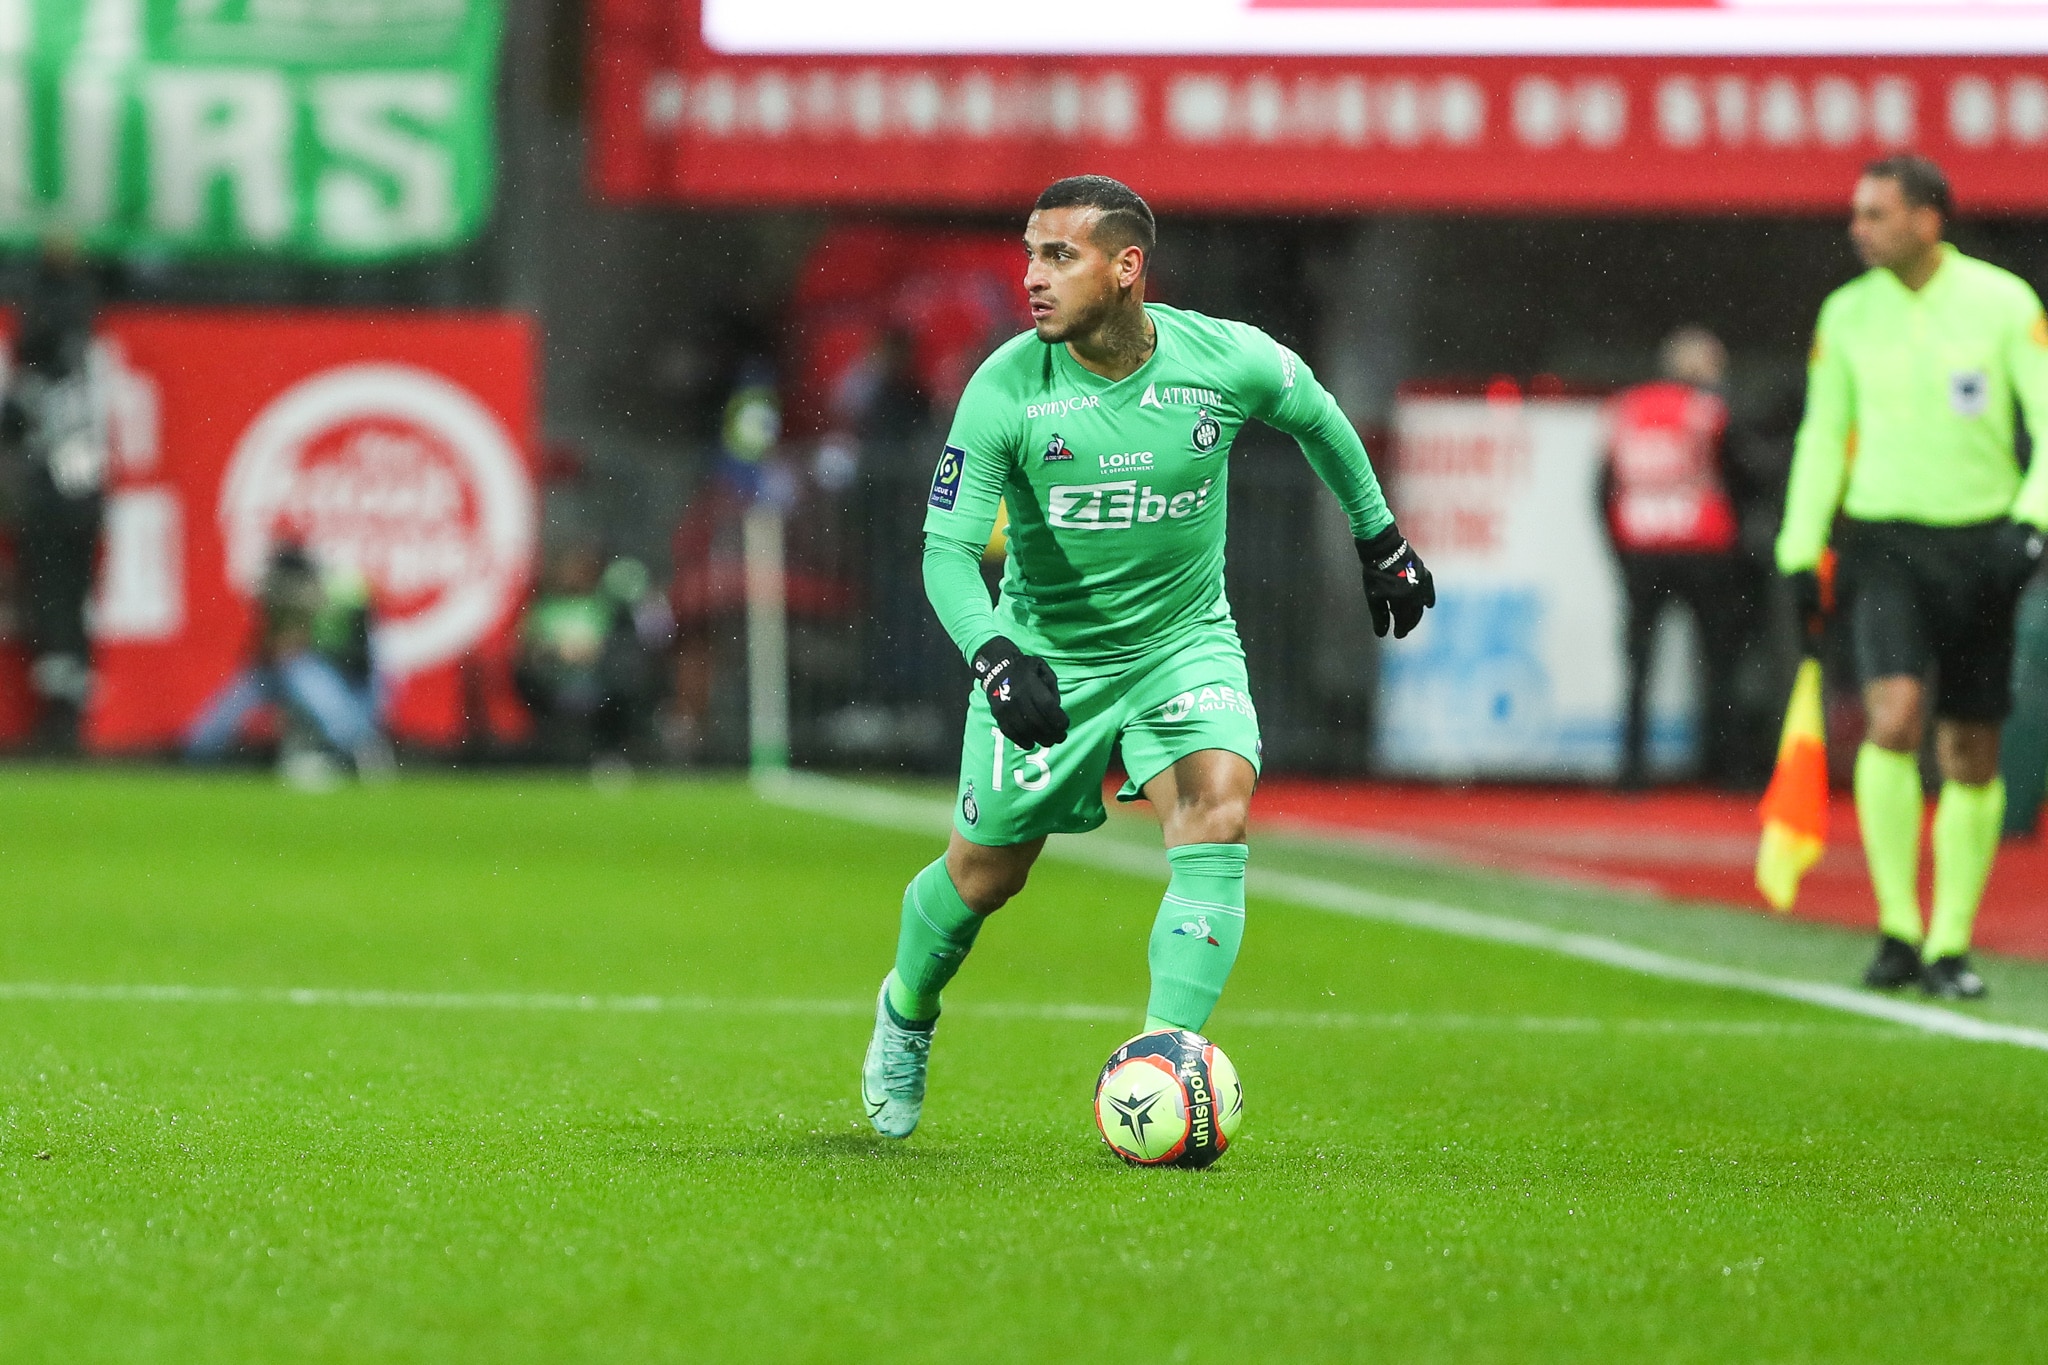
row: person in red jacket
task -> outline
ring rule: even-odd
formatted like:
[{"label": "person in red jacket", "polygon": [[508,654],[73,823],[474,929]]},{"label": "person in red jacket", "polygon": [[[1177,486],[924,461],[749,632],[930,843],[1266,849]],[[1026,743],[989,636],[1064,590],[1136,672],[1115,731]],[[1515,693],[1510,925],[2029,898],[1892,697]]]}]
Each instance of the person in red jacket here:
[{"label": "person in red jacket", "polygon": [[1747,624],[1740,585],[1746,578],[1726,450],[1730,412],[1721,392],[1727,369],[1726,349],[1712,333],[1691,325],[1674,332],[1661,347],[1661,379],[1629,388],[1612,399],[1611,436],[1603,487],[1604,517],[1620,567],[1626,594],[1625,650],[1627,681],[1620,778],[1623,788],[1646,785],[1646,714],[1651,652],[1657,622],[1668,603],[1689,605],[1701,638],[1700,776],[1711,779],[1728,775],[1733,668]]}]

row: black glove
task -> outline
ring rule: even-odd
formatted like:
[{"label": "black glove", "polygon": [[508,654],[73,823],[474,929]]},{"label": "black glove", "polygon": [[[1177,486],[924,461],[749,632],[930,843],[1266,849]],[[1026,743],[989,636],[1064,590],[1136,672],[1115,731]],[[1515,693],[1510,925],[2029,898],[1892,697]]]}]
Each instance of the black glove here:
[{"label": "black glove", "polygon": [[2015,592],[2024,588],[2041,565],[2044,549],[2048,547],[2048,534],[2028,523],[2009,520],[1998,531],[2000,556],[2009,584]]},{"label": "black glove", "polygon": [[1354,541],[1364,568],[1364,582],[1376,636],[1386,637],[1391,622],[1395,639],[1402,639],[1419,624],[1425,608],[1435,605],[1436,597],[1431,574],[1395,525],[1391,524],[1371,539]]},{"label": "black glove", "polygon": [[1816,570],[1798,571],[1785,575],[1785,582],[1793,602],[1796,620],[1802,629],[1810,634],[1818,634],[1824,622],[1826,613],[1822,583]]},{"label": "black glove", "polygon": [[971,663],[975,677],[987,696],[996,724],[1007,738],[1023,749],[1055,745],[1067,738],[1070,721],[1060,705],[1059,681],[1050,666],[1043,659],[1024,653],[1014,642],[998,634],[977,650]]}]

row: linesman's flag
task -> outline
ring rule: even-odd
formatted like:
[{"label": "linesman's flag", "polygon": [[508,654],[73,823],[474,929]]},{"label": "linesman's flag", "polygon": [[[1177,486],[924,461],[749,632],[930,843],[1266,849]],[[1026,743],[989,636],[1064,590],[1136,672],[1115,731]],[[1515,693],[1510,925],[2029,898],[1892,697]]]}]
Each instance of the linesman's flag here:
[{"label": "linesman's flag", "polygon": [[1823,854],[1828,822],[1828,783],[1820,663],[1811,656],[1802,661],[1790,697],[1773,775],[1759,809],[1763,827],[1756,867],[1756,884],[1767,902],[1781,913],[1793,907],[1801,880]]}]

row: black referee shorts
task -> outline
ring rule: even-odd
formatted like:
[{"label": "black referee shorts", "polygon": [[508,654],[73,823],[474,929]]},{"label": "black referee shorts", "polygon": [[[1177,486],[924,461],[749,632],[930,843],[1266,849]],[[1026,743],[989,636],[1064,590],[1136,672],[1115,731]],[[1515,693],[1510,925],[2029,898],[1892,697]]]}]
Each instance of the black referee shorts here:
[{"label": "black referee shorts", "polygon": [[2009,714],[2018,586],[2012,583],[1997,551],[1998,522],[1949,527],[1903,522],[1864,522],[1844,519],[1836,536],[1840,581],[1860,683],[1904,674],[1923,679],[1931,668],[1936,674],[1934,713],[1941,718],[1998,724]]}]

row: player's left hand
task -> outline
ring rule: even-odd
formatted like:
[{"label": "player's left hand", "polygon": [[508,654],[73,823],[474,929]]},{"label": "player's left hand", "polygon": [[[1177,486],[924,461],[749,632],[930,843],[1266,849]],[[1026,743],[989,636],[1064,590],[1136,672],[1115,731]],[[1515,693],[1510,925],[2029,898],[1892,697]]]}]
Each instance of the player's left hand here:
[{"label": "player's left hand", "polygon": [[2008,581],[2015,592],[2024,588],[2039,568],[2048,545],[2048,535],[2042,529],[2021,521],[2009,520],[1999,530],[2000,559]]},{"label": "player's left hand", "polygon": [[1005,636],[996,635],[975,652],[971,664],[977,683],[987,696],[993,718],[1004,736],[1024,750],[1060,744],[1067,738],[1070,721],[1060,702],[1060,686],[1055,672],[1044,659],[1027,654]]},{"label": "player's left hand", "polygon": [[1364,582],[1376,636],[1385,637],[1391,625],[1395,639],[1402,639],[1418,625],[1426,608],[1435,606],[1436,596],[1430,572],[1395,525],[1391,524],[1371,538],[1354,541],[1364,568]]}]

